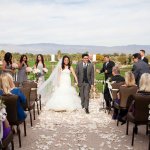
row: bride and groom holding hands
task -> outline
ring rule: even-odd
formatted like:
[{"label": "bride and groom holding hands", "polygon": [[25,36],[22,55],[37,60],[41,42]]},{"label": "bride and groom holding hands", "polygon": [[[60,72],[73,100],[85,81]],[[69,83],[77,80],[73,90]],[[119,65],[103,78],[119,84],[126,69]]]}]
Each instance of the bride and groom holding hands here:
[{"label": "bride and groom holding hands", "polygon": [[[94,82],[94,67],[92,63],[89,59],[89,55],[87,54],[82,54],[82,60],[77,63],[75,71],[71,65],[70,58],[67,56],[65,56],[60,60],[48,79],[40,86],[38,90],[38,94],[41,94],[43,103],[45,104],[45,109],[47,110],[62,111],[70,111],[77,110],[81,108],[84,108],[86,113],[89,114],[89,97],[90,89],[93,88]],[[79,95],[76,90],[71,84],[71,72],[76,82],[75,84],[79,86]]]}]

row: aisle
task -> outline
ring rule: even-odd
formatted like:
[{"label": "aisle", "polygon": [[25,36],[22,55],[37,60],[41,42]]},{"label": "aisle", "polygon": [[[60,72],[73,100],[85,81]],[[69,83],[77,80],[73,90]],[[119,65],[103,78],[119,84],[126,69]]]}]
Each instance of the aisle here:
[{"label": "aisle", "polygon": [[[109,115],[103,111],[104,110],[99,111],[99,105],[97,101],[92,100],[90,104],[90,115],[85,114],[84,110],[77,111],[73,112],[68,112],[58,113],[50,111],[42,111],[39,117],[34,123],[34,127],[32,129],[28,121],[27,127],[27,137],[22,137],[22,148],[20,149],[18,147],[18,140],[15,136],[15,141],[16,149],[20,150],[59,150],[107,150],[112,149],[119,150],[133,149],[130,145],[131,145],[131,133],[132,125],[130,126],[129,137],[125,135],[125,126],[121,126],[117,127],[116,122],[111,119],[111,115]],[[148,138],[144,135],[145,131],[145,127],[139,127],[139,135],[136,136],[135,141],[135,145],[134,149],[141,150],[146,150],[147,148]]]}]

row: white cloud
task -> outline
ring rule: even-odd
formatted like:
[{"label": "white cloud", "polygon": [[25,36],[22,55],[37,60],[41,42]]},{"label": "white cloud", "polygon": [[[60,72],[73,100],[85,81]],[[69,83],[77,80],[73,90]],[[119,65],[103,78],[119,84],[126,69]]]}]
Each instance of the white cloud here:
[{"label": "white cloud", "polygon": [[132,0],[132,2],[129,0],[124,1],[116,0],[105,0],[107,1],[99,0],[53,0],[49,2],[48,0],[44,1],[37,0],[36,2],[31,0],[24,1],[23,3],[19,0],[14,0],[10,2],[7,0],[5,2],[0,0],[0,39],[1,39],[0,43],[13,43],[17,44],[24,43],[40,43],[46,42],[68,44],[76,44],[97,45],[101,45],[110,46],[115,45],[138,44],[149,44],[150,34],[150,28],[149,30],[150,22],[150,2],[147,0]]}]

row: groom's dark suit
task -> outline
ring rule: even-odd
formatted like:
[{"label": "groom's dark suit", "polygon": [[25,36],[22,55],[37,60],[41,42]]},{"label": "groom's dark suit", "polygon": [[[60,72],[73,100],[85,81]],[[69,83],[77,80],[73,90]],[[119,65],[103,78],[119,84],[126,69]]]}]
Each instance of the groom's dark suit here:
[{"label": "groom's dark suit", "polygon": [[91,85],[94,85],[94,68],[92,63],[90,63],[84,64],[83,61],[81,61],[79,62],[78,63],[76,67],[76,73],[78,80],[78,84],[80,92],[81,99],[81,103],[82,107],[86,108],[87,110],[89,106],[89,96]]}]

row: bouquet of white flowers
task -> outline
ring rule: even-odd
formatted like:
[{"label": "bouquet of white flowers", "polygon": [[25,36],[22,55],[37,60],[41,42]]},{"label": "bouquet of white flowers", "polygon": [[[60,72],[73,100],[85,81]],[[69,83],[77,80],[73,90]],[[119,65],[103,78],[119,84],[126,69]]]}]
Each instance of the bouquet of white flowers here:
[{"label": "bouquet of white flowers", "polygon": [[30,67],[27,67],[26,70],[27,73],[29,73],[33,71],[34,70]]},{"label": "bouquet of white flowers", "polygon": [[48,69],[47,68],[43,68],[44,73],[47,73],[48,71]]},{"label": "bouquet of white flowers", "polygon": [[36,74],[38,74],[42,72],[38,69],[33,69],[33,73]]},{"label": "bouquet of white flowers", "polygon": [[17,63],[13,63],[12,66],[13,69],[17,69],[18,68],[18,64]]}]

